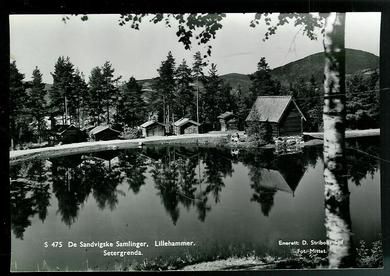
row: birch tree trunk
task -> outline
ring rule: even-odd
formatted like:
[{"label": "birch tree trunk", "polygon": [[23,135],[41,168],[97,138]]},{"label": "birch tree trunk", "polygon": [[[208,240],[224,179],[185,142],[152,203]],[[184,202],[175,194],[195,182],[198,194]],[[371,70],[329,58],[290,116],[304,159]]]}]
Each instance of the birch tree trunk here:
[{"label": "birch tree trunk", "polygon": [[325,191],[325,225],[328,243],[328,256],[330,268],[348,267],[353,266],[354,261],[351,238],[351,223],[349,207],[349,193],[346,172],[344,138],[345,140],[345,46],[344,42],[345,26],[345,14],[341,13],[330,13],[326,19],[324,43],[325,60],[324,101],[323,117],[324,127],[324,169]]}]

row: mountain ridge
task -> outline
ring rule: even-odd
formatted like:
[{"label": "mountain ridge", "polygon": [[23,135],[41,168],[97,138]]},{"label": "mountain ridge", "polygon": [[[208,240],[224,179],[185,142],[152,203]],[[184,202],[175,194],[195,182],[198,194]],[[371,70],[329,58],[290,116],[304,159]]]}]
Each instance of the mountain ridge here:
[{"label": "mountain ridge", "polygon": [[[301,78],[308,82],[312,75],[313,75],[317,83],[322,83],[324,63],[324,52],[318,52],[277,67],[273,68],[271,72],[272,77],[280,82],[285,87],[289,87],[290,83],[297,81],[300,77]],[[364,73],[376,70],[379,66],[379,57],[371,53],[362,50],[346,48],[346,75],[360,72]],[[226,82],[234,89],[240,87],[244,94],[249,91],[251,85],[250,74],[243,74],[235,72],[225,74],[219,76]],[[142,79],[136,81],[142,85],[144,89],[150,89],[154,78],[147,79]],[[48,91],[52,84],[46,84],[46,88]]]}]

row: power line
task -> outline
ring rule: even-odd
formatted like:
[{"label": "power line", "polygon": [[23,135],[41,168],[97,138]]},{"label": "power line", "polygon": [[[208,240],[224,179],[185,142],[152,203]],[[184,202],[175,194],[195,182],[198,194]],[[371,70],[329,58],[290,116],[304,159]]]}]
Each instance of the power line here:
[{"label": "power line", "polygon": [[369,153],[359,149],[351,147],[346,147],[346,149],[354,150],[358,152],[366,155],[378,160],[388,163],[390,163],[390,160],[384,159],[376,155],[373,155]]},{"label": "power line", "polygon": [[[350,95],[362,95],[365,93],[377,92],[390,90],[390,88],[385,88],[381,89],[377,89],[360,91],[351,92],[348,92],[341,94],[342,93],[327,94],[333,97],[334,96],[344,96],[348,97]],[[326,95],[321,94],[321,95],[310,96],[304,97],[293,97],[294,100],[300,99],[304,99],[319,98],[317,97],[321,98],[325,96]]]},{"label": "power line", "polygon": [[[345,94],[336,93],[334,94],[329,94],[332,96],[343,96],[347,97],[350,95],[356,95],[364,93],[377,92],[390,90],[390,88],[385,88],[381,89],[377,89],[361,91],[352,92],[348,92]],[[322,98],[325,96],[322,94],[320,95],[311,96],[303,97],[294,97],[291,95],[274,95],[277,96],[292,96],[293,100],[309,99],[313,99]],[[253,108],[251,107],[248,108],[244,110],[250,110]],[[263,95],[266,96],[273,96],[271,95]]]}]

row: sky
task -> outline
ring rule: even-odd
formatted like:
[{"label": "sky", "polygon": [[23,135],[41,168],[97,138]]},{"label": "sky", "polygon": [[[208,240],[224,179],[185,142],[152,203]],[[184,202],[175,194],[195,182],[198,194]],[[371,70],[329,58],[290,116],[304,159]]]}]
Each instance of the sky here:
[{"label": "sky", "polygon": [[[119,15],[89,15],[89,21],[83,22],[77,17],[72,17],[66,24],[61,20],[64,15],[10,15],[10,53],[11,61],[15,60],[19,71],[24,74],[26,80],[30,80],[33,70],[37,66],[43,75],[43,81],[47,83],[53,83],[51,73],[59,56],[69,56],[74,66],[84,73],[87,81],[92,68],[103,65],[105,61],[110,61],[115,71],[114,76],[121,76],[124,81],[133,76],[137,79],[143,79],[156,77],[158,68],[171,50],[177,65],[185,58],[188,65],[192,65],[195,52],[199,50],[205,53],[205,48],[194,43],[191,50],[185,50],[182,44],[177,41],[175,27],[167,28],[163,23],[155,24],[143,21],[138,31],[126,26],[118,26]],[[223,28],[217,32],[216,38],[212,41],[213,51],[208,62],[217,64],[218,74],[236,73],[249,74],[254,72],[261,57],[265,57],[270,67],[274,68],[305,57],[312,54],[323,51],[322,39],[312,41],[300,33],[298,28],[290,24],[283,26],[268,41],[262,42],[266,28],[265,23],[253,28],[249,27],[250,20],[254,18],[254,14],[242,14],[236,13],[227,15],[222,22]],[[345,41],[347,48],[363,50],[379,56],[380,22],[380,13],[347,13]]]}]

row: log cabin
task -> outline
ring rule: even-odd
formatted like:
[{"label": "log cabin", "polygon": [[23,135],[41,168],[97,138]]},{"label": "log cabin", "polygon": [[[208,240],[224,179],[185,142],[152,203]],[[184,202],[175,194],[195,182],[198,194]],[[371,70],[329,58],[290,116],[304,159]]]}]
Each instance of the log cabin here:
[{"label": "log cabin", "polygon": [[61,144],[69,144],[74,143],[83,142],[87,141],[87,134],[75,126],[73,125],[56,125],[55,128],[55,133],[54,137],[55,141],[53,142],[61,142]]},{"label": "log cabin", "polygon": [[195,134],[199,133],[199,128],[200,124],[188,118],[182,118],[173,123],[174,131],[175,135],[188,134]]},{"label": "log cabin", "polygon": [[112,129],[110,126],[106,125],[101,125],[97,126],[91,130],[90,129],[89,135],[91,138],[92,139],[96,141],[106,141],[111,140],[118,139],[120,134],[120,131]]},{"label": "log cabin", "polygon": [[238,130],[238,122],[237,118],[233,113],[233,112],[228,111],[222,114],[217,117],[219,120],[221,128],[221,131]]},{"label": "log cabin", "polygon": [[164,136],[165,134],[165,125],[154,120],[150,120],[144,123],[140,126],[142,130],[142,135],[143,137],[160,136]]},{"label": "log cabin", "polygon": [[302,135],[303,129],[303,121],[307,121],[304,115],[296,103],[292,98],[292,96],[259,96],[253,105],[250,112],[245,121],[247,126],[251,126],[251,124],[259,124],[266,122],[270,123],[272,130],[272,137],[287,136],[295,136]]}]

